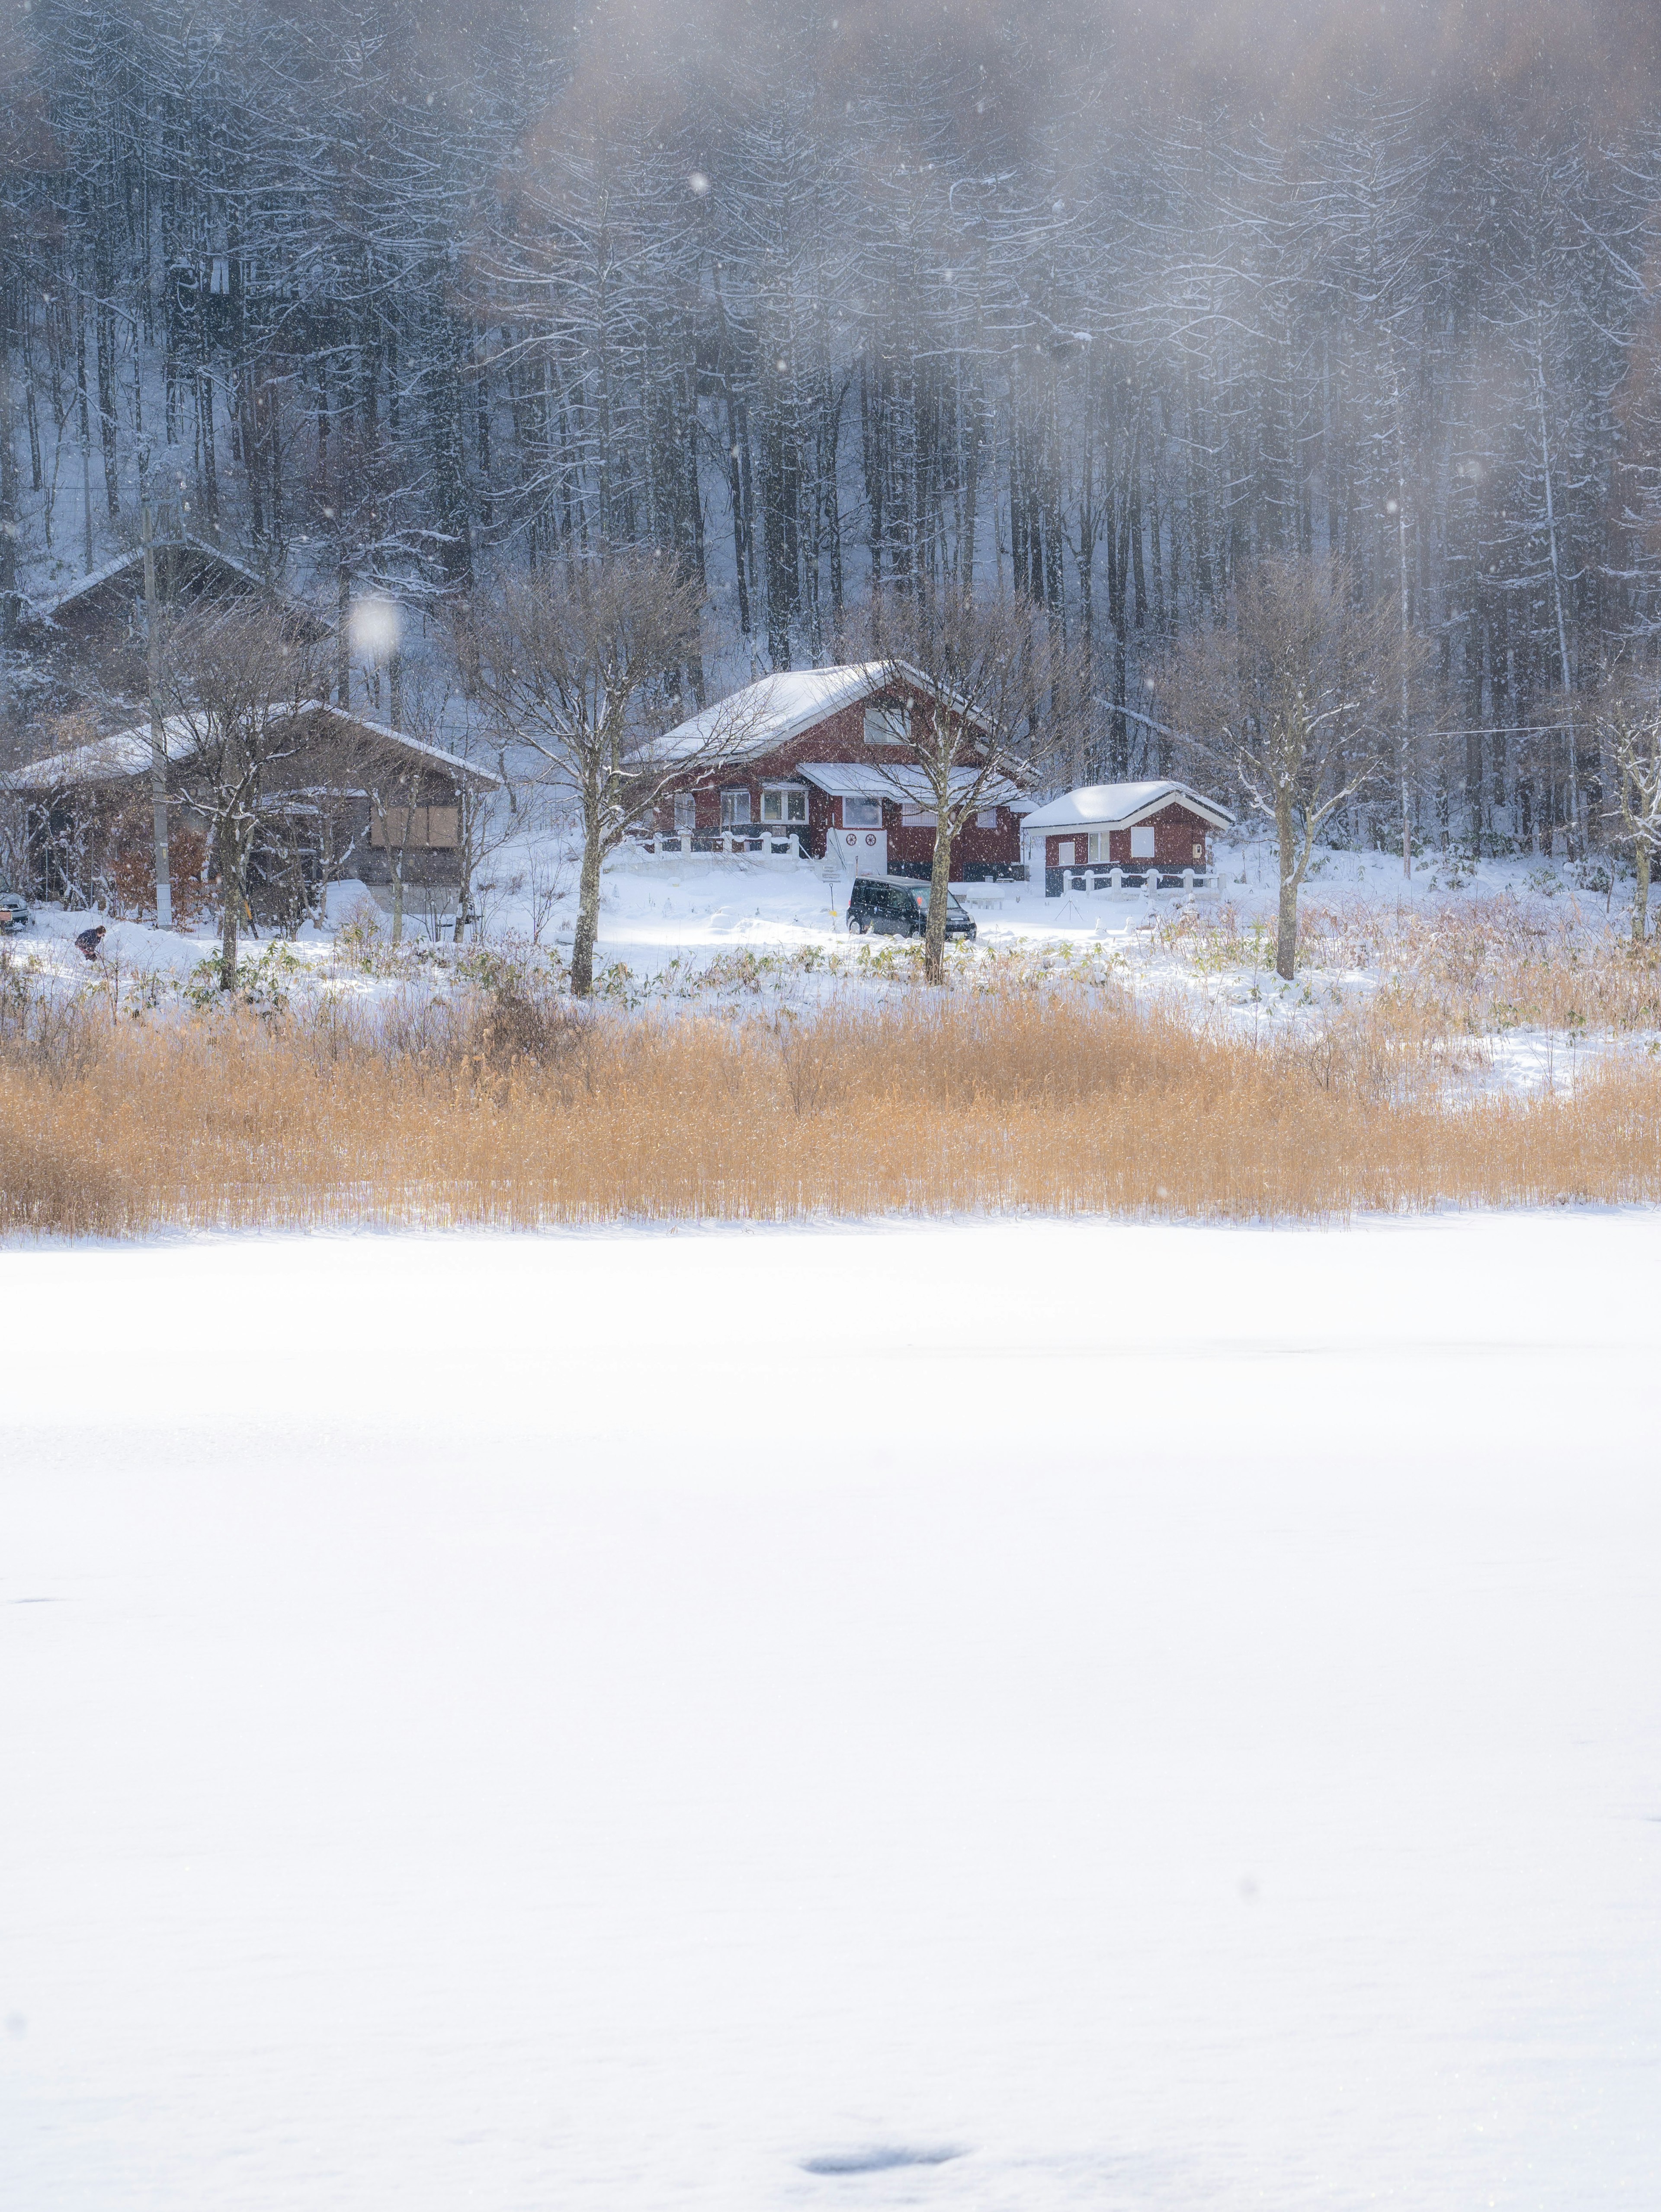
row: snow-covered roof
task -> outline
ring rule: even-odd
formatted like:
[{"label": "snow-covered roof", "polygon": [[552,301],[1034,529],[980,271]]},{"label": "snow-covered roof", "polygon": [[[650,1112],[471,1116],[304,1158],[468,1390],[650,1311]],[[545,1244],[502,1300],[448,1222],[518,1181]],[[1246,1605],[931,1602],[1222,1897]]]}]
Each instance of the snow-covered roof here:
[{"label": "snow-covered roof", "polygon": [[[830,798],[897,798],[916,805],[932,805],[932,787],[920,768],[904,763],[873,762],[799,763],[796,774]],[[1035,804],[1007,777],[995,774],[982,786],[983,802],[1026,813]],[[960,797],[976,783],[979,771],[970,767],[952,769],[950,787],[954,798]]]},{"label": "snow-covered roof", "polygon": [[[833,714],[880,694],[897,678],[933,696],[937,688],[910,664],[879,661],[778,672],[744,687],[678,725],[660,740],[657,750],[662,756],[691,755],[709,748],[725,750],[733,759],[749,758],[783,745]],[[981,717],[965,709],[968,720],[979,725]]]},{"label": "snow-covered roof", "polygon": [[1167,779],[1079,787],[1048,803],[1029,814],[1025,825],[1027,832],[1062,830],[1086,827],[1098,830],[1124,828],[1175,799],[1219,829],[1232,826],[1235,817],[1226,809],[1183,784]]},{"label": "snow-covered roof", "polygon": [[879,691],[887,672],[886,663],[873,663],[780,672],[744,687],[684,721],[661,738],[657,750],[666,757],[696,753],[709,747],[731,747],[734,757],[764,752],[788,742],[827,717]]},{"label": "snow-covered roof", "polygon": [[[26,790],[58,788],[75,784],[116,781],[148,773],[151,758],[151,730],[146,724],[97,738],[73,749],[39,757],[13,771],[6,780],[15,787]],[[162,722],[163,750],[170,757],[184,757],[192,747],[192,724],[184,717],[172,717]]]},{"label": "snow-covered roof", "polygon": [[[149,774],[152,755],[151,729],[148,722],[93,740],[70,750],[42,757],[13,772],[5,781],[20,790],[61,789],[72,785],[119,781]],[[373,741],[422,756],[474,782],[498,785],[500,777],[437,746],[387,724],[319,700],[301,702],[294,718],[319,714],[364,732]],[[163,750],[169,758],[183,760],[194,751],[198,730],[191,717],[173,716],[162,722]]]},{"label": "snow-covered roof", "polygon": [[[117,555],[48,598],[30,600],[27,618],[50,622],[65,607],[130,570],[141,568],[144,558],[143,547]],[[153,540],[153,551],[189,551],[234,573],[257,589],[271,589],[268,580],[243,562],[188,532]]]}]

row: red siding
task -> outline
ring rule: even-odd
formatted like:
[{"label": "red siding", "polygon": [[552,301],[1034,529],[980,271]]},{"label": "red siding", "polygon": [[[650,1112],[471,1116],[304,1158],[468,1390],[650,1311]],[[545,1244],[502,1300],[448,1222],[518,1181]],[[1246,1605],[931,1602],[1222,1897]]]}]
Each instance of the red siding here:
[{"label": "red siding", "polygon": [[[1173,802],[1137,827],[1153,827],[1155,833],[1154,863],[1169,870],[1209,866],[1209,826],[1190,810]],[[1048,834],[1045,842],[1045,866],[1085,866],[1089,829],[1083,828],[1071,832]],[[1138,868],[1146,863],[1131,859],[1129,830],[1110,831],[1108,857],[1094,865]],[[1064,842],[1073,846],[1072,863],[1062,861],[1059,849]]]},{"label": "red siding", "polygon": [[[900,762],[903,751],[868,746],[864,738],[865,701],[836,712],[771,751],[710,774],[710,781],[696,787],[696,829],[700,834],[721,830],[721,791],[748,788],[751,800],[751,827],[759,826],[763,784],[795,781],[801,762]],[[996,830],[981,830],[971,821],[953,842],[953,864],[1013,865],[1020,860],[1020,817],[1001,807]],[[883,812],[890,861],[926,866],[933,860],[934,830],[902,827],[900,802],[884,799]],[[839,803],[809,786],[809,821],[803,847],[816,858],[824,855],[826,830],[840,820]],[[666,800],[660,806],[656,828],[672,834],[673,802]],[[794,825],[768,825],[776,831]]]}]

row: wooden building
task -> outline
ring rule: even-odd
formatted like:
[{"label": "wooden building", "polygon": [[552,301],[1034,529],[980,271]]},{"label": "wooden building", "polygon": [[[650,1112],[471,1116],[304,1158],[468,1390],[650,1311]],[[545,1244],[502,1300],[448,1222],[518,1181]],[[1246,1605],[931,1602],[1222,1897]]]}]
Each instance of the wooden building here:
[{"label": "wooden building", "polygon": [[1076,788],[1028,814],[1022,840],[1031,878],[1042,872],[1047,895],[1059,896],[1070,882],[1097,878],[1116,869],[1141,882],[1210,873],[1212,835],[1232,826],[1234,817],[1216,802],[1177,781],[1160,780]]},{"label": "wooden building", "polygon": [[[37,720],[92,700],[142,700],[146,689],[143,550],[135,547],[50,595],[21,603],[17,640],[24,658],[24,692],[30,717]],[[188,534],[159,536],[152,544],[158,601],[173,611],[204,604],[227,605],[259,597],[279,606],[295,636],[314,645],[329,635],[330,625],[311,609],[276,587],[255,569],[222,550]]]},{"label": "wooden building", "polygon": [[[323,702],[311,702],[287,719],[260,776],[256,802],[259,828],[248,885],[255,920],[296,926],[331,882],[356,881],[378,895],[396,887],[400,901],[447,908],[465,889],[464,810],[469,799],[499,784],[498,776],[406,732]],[[150,729],[148,722],[33,761],[3,779],[26,802],[30,894],[79,906],[140,904],[145,883],[154,896]],[[211,870],[211,836],[192,763],[192,726],[183,716],[165,724],[171,844]]]},{"label": "wooden building", "polygon": [[[831,860],[852,872],[927,877],[932,865],[936,826],[926,785],[906,738],[914,715],[935,712],[940,703],[920,674],[897,675],[889,663],[788,671],[761,679],[683,723],[663,740],[663,750],[693,753],[725,732],[729,744],[719,769],[698,769],[687,787],[665,800],[652,830],[687,852],[713,848],[725,834],[795,835],[803,857]],[[997,773],[983,789],[985,801],[953,841],[953,874],[961,881],[1011,875],[1020,867],[1020,822],[1032,804],[1012,777]],[[966,746],[970,759],[953,774],[959,792],[972,786],[985,755]]]}]

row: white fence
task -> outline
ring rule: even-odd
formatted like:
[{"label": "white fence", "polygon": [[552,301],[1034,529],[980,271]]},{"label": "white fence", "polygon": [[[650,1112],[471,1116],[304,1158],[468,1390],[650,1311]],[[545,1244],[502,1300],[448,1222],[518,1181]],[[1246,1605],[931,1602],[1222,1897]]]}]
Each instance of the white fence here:
[{"label": "white fence", "polygon": [[797,833],[743,829],[720,832],[666,833],[631,839],[620,851],[630,858],[660,860],[723,861],[739,860],[777,866],[791,866],[803,859]]},{"label": "white fence", "polygon": [[[1117,893],[1129,892],[1145,895],[1151,891],[1170,890],[1215,892],[1222,888],[1222,878],[1219,869],[1197,870],[1190,866],[1179,871],[1152,866],[1139,869],[1094,864],[1080,864],[1046,871],[1046,890],[1049,896],[1062,896],[1069,892]],[[1061,880],[1054,890],[1049,885],[1058,876]]]}]

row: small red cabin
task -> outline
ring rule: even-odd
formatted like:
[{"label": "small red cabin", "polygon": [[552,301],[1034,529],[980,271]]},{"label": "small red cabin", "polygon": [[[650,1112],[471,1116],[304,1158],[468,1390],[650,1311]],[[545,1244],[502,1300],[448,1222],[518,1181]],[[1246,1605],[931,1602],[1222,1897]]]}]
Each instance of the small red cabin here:
[{"label": "small red cabin", "polygon": [[1042,869],[1047,896],[1061,896],[1071,872],[1100,872],[1116,867],[1146,881],[1147,876],[1210,872],[1212,833],[1233,826],[1234,817],[1226,809],[1183,784],[1163,780],[1082,787],[1037,808],[1027,816],[1022,840],[1031,876]]}]

